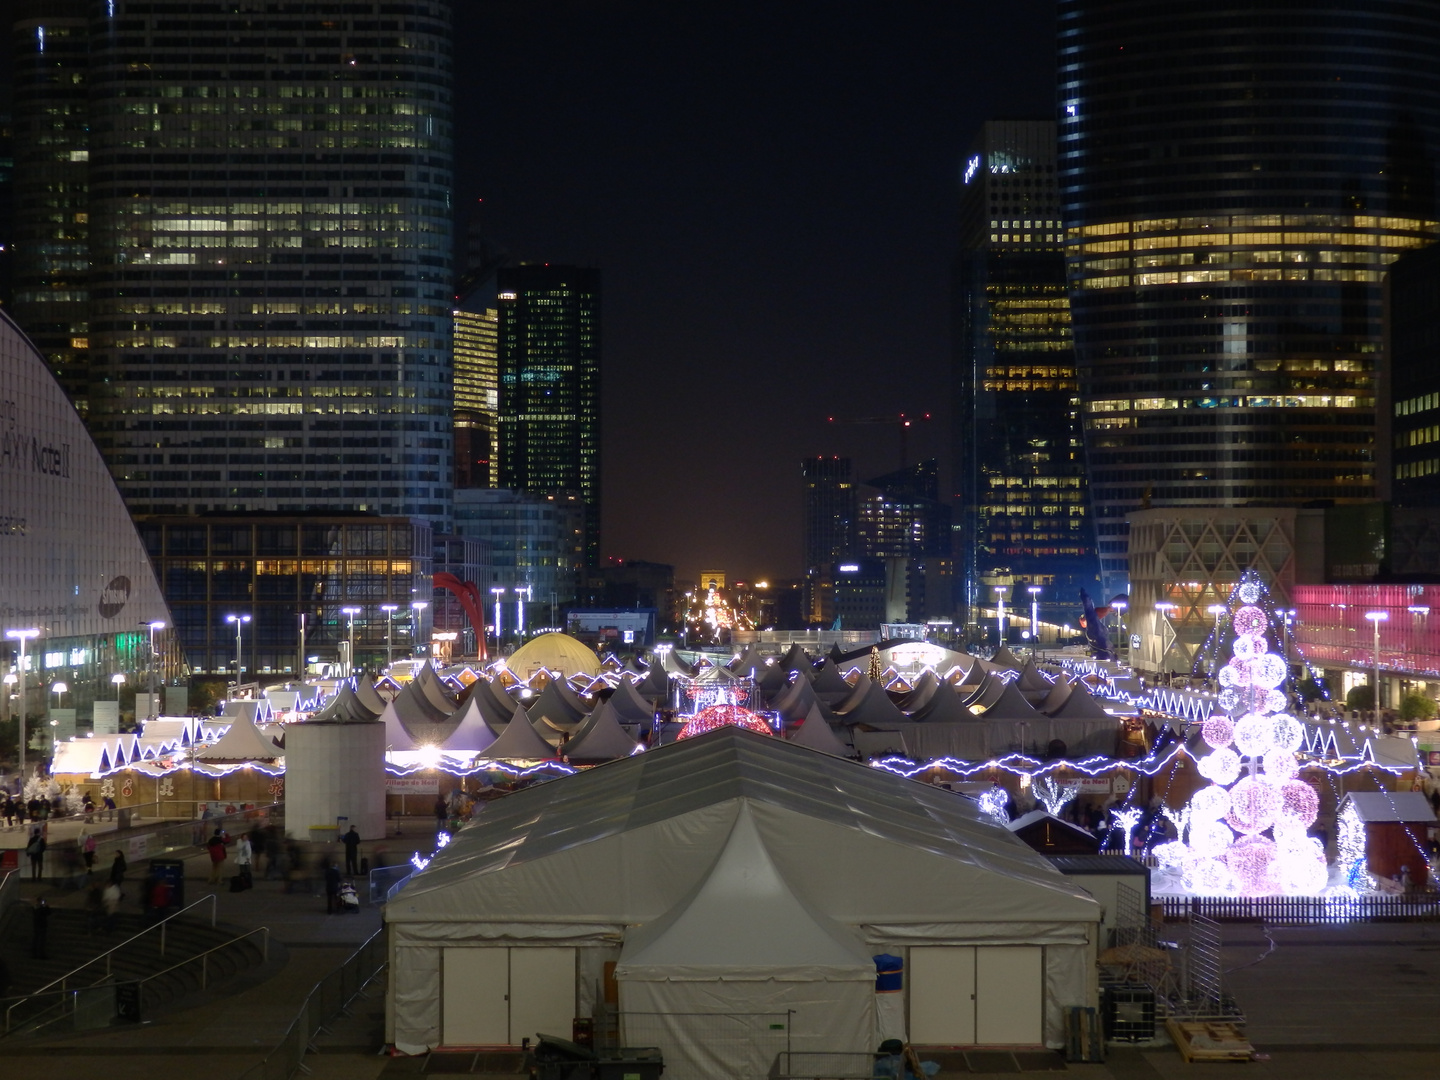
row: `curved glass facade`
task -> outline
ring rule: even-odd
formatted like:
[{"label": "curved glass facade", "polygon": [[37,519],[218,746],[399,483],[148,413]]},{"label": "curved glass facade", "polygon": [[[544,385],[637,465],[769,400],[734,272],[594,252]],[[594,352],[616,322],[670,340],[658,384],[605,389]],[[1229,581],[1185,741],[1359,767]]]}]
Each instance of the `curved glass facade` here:
[{"label": "curved glass facade", "polygon": [[450,348],[452,131],[450,5],[442,0],[317,5],[299,0],[218,4],[170,0],[92,2],[88,64],[92,423],[118,482],[135,513],[167,514],[225,510],[358,510],[448,522],[452,461]]},{"label": "curved glass facade", "polygon": [[1369,499],[1376,493],[1376,372],[1382,340],[1382,278],[1390,262],[1438,237],[1434,165],[1440,129],[1440,6],[1417,0],[1343,0],[1322,6],[1290,0],[1154,4],[1145,0],[1061,0],[1059,7],[1060,179],[1088,461],[1106,585],[1119,585],[1126,575],[1126,513],[1145,505],[1274,505]]}]

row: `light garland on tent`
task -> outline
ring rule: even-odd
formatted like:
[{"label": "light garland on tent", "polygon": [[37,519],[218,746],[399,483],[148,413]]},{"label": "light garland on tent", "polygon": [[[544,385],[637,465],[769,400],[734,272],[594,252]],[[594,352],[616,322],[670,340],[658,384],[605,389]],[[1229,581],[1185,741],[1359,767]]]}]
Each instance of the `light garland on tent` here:
[{"label": "light garland on tent", "polygon": [[755,712],[737,705],[714,705],[700,711],[688,720],[677,735],[677,741],[697,736],[725,726],[737,726],[760,734],[773,735],[774,731],[766,721]]}]

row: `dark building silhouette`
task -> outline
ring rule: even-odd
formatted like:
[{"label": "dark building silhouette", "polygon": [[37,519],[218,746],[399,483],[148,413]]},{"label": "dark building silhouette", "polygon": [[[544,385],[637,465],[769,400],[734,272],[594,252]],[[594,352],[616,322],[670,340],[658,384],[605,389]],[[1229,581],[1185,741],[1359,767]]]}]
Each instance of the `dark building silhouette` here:
[{"label": "dark building silhouette", "polygon": [[1095,591],[1099,568],[1086,486],[1078,394],[1056,176],[1055,124],[1050,121],[1020,120],[987,122],[965,158],[960,214],[960,248],[954,268],[954,467],[959,598],[966,620],[976,623],[981,608],[993,605],[994,588],[1022,581],[1042,586],[1042,619],[1054,622],[1074,621],[1080,587]]},{"label": "dark building silhouette", "polygon": [[600,451],[601,273],[598,269],[531,263],[497,270],[499,405],[499,486],[538,494],[565,491],[578,493],[585,503],[586,566],[598,567],[600,551]]},{"label": "dark building silhouette", "polygon": [[1,238],[9,249],[2,257],[10,270],[10,313],[33,341],[82,415],[87,413],[89,385],[88,281],[89,267],[89,134],[88,69],[89,31],[84,0],[26,0],[12,28],[13,152],[16,167],[12,201],[12,225]]},{"label": "dark building silhouette", "polygon": [[880,559],[886,567],[886,601],[882,621],[920,623],[933,619],[949,619],[953,611],[954,562],[952,557],[951,508],[939,500],[938,461],[933,458],[869,480],[858,494],[853,554],[865,560]]},{"label": "dark building silhouette", "polygon": [[1396,261],[1387,278],[1388,337],[1386,355],[1389,370],[1388,391],[1385,402],[1388,422],[1386,454],[1382,458],[1395,505],[1403,507],[1440,507],[1440,246],[1433,246]]},{"label": "dark building silhouette", "polygon": [[1376,495],[1376,366],[1382,338],[1382,275],[1395,257],[1436,239],[1435,164],[1440,115],[1440,5],[1414,0],[1339,0],[1321,5],[1278,0],[1171,0],[1061,0],[1058,7],[1060,184],[1089,471],[1104,574],[1116,586],[1126,580],[1127,513],[1143,506],[1275,505],[1366,500]]},{"label": "dark building silhouette", "polygon": [[805,622],[829,624],[834,618],[833,596],[834,580],[832,570],[833,564],[850,556],[854,544],[857,507],[857,494],[852,473],[852,461],[849,457],[820,456],[803,459],[802,463],[803,503],[803,556],[806,578],[804,601]]}]

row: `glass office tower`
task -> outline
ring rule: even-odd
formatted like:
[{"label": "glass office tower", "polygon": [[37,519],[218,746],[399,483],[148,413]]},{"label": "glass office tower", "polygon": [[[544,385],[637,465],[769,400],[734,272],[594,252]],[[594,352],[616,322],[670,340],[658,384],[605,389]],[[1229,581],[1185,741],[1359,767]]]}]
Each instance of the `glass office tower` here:
[{"label": "glass office tower", "polygon": [[13,233],[3,239],[12,245],[13,303],[10,312],[44,357],[82,416],[87,413],[88,365],[88,139],[87,63],[89,42],[85,0],[23,0],[12,28],[15,179]]},{"label": "glass office tower", "polygon": [[1376,492],[1376,370],[1382,335],[1382,277],[1392,260],[1437,238],[1435,164],[1440,120],[1440,5],[1416,0],[1339,0],[1323,5],[1274,0],[1171,0],[1059,0],[1059,175],[1091,486],[1106,584],[1118,586],[1126,577],[1126,513],[1141,507],[1275,505],[1369,500]]},{"label": "glass office tower", "polygon": [[598,567],[600,547],[600,270],[534,263],[497,270],[499,354],[499,487],[538,494],[578,493],[585,503],[586,565]]},{"label": "glass office tower", "polygon": [[222,5],[174,0],[99,0],[88,5],[91,423],[124,496],[135,513],[343,510],[428,519],[442,529],[449,524],[452,457],[450,352],[452,131],[451,12],[447,1],[314,3],[309,0],[244,0]]},{"label": "glass office tower", "polygon": [[1098,563],[1085,483],[1077,385],[1056,177],[1055,124],[1050,121],[992,121],[985,124],[965,159],[960,210],[960,250],[954,269],[954,477],[958,512],[955,548],[960,570],[960,602],[970,623],[995,600],[995,586],[1039,585],[1043,620],[1062,623],[1075,621],[1080,587],[1095,591]]}]

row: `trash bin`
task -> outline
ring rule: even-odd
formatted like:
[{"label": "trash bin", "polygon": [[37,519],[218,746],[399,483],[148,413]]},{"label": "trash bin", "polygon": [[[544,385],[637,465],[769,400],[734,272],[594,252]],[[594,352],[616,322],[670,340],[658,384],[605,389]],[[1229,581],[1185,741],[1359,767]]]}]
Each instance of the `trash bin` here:
[{"label": "trash bin", "polygon": [[537,1042],[531,1053],[533,1060],[532,1076],[539,1080],[595,1080],[596,1056],[593,1051],[568,1040],[538,1032]]},{"label": "trash bin", "polygon": [[656,1047],[626,1047],[601,1059],[597,1065],[595,1073],[596,1080],[660,1080],[664,1069],[662,1051]]},{"label": "trash bin", "polygon": [[137,981],[125,981],[115,984],[115,1016],[117,1021],[123,1023],[140,1023],[142,1019],[141,1002],[141,983]]}]

